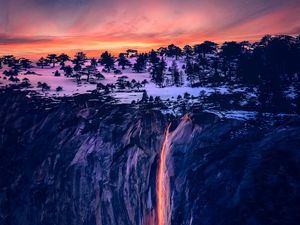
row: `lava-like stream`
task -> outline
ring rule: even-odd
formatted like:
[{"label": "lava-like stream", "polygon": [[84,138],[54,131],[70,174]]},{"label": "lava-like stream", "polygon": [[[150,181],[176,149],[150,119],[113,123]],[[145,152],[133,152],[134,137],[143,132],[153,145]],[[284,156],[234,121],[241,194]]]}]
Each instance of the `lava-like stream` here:
[{"label": "lava-like stream", "polygon": [[167,127],[166,131],[165,136],[163,143],[161,152],[160,157],[158,173],[157,184],[157,224],[160,225],[169,225],[170,223],[170,194],[169,179],[166,166],[166,158],[168,154],[169,148],[168,140],[171,123]]},{"label": "lava-like stream", "polygon": [[[170,225],[171,212],[170,201],[170,186],[169,177],[166,164],[166,160],[169,153],[169,139],[171,123],[170,123],[167,128],[166,130],[164,139],[160,155],[159,165],[158,172],[156,188],[157,194],[157,225]],[[183,122],[188,122],[192,121],[189,115],[190,114],[185,114],[183,118]]]}]

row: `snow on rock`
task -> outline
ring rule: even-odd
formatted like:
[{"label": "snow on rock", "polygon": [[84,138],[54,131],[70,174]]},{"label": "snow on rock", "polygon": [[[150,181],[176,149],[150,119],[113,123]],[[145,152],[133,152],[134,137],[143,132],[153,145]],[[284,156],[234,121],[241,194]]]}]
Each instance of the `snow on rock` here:
[{"label": "snow on rock", "polygon": [[240,120],[254,120],[259,116],[261,116],[265,118],[282,118],[280,119],[295,117],[300,117],[298,114],[294,114],[274,113],[261,113],[254,111],[233,110],[224,111],[212,110],[211,110],[204,110],[205,112],[209,112],[214,114],[221,118],[235,119]]}]

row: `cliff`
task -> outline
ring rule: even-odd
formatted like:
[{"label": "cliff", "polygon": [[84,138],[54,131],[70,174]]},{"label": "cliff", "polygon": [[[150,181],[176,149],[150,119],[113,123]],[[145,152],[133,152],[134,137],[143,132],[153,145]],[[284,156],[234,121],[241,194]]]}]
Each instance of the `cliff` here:
[{"label": "cliff", "polygon": [[[35,225],[39,224],[98,225],[144,225],[157,223],[157,197],[156,188],[158,164],[166,129],[170,121],[169,117],[154,109],[143,109],[128,105],[117,105],[102,101],[93,101],[88,97],[65,98],[59,101],[25,97],[26,93],[10,92],[0,94],[0,117],[1,121],[0,138],[0,224]],[[171,224],[222,224],[226,225],[243,224],[294,224],[299,221],[300,199],[299,189],[300,185],[300,120],[296,119],[266,125],[258,121],[244,121],[229,119],[221,119],[215,115],[195,110],[189,114],[189,118],[174,118],[171,122],[166,165],[170,189],[170,216]]]}]

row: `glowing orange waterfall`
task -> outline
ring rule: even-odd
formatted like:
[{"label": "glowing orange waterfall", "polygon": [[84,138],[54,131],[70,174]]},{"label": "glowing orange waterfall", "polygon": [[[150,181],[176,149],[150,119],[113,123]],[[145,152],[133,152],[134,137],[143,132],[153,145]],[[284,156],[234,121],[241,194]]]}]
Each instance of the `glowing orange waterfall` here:
[{"label": "glowing orange waterfall", "polygon": [[166,158],[169,152],[169,142],[168,144],[169,131],[171,124],[171,122],[167,127],[160,155],[159,168],[158,167],[157,188],[157,225],[169,225],[170,223],[170,195],[169,178],[166,165]]}]

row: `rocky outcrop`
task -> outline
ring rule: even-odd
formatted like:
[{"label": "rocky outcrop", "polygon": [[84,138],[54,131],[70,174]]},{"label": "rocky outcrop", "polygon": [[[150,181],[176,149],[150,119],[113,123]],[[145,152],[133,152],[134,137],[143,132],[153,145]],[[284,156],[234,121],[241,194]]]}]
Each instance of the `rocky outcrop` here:
[{"label": "rocky outcrop", "polygon": [[300,208],[300,195],[298,191],[300,183],[300,139],[299,120],[293,120],[280,125],[279,124],[263,129],[260,124],[233,120],[226,120],[222,121],[208,114],[199,114],[192,117],[193,122],[184,121],[176,128],[171,141],[171,157],[169,165],[173,177],[171,185],[173,191],[172,198],[172,224],[222,224],[226,225],[251,224],[296,224],[300,217],[297,212]]},{"label": "rocky outcrop", "polygon": [[[0,110],[1,125],[0,132],[0,224],[31,225],[40,224],[113,225],[132,224],[137,225],[156,224],[156,177],[159,158],[165,131],[169,118],[156,110],[137,109],[132,106],[108,104],[100,101],[96,103],[87,99],[70,98],[57,102],[50,100],[27,98],[22,92],[0,94],[1,105]],[[169,154],[166,163],[170,180],[171,224],[292,224],[299,219],[299,170],[300,124],[297,120],[262,128],[261,124],[234,120],[223,120],[212,114],[194,111],[190,116],[191,120],[178,118],[172,121],[169,140]]]}]

